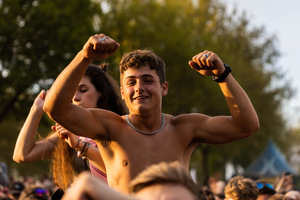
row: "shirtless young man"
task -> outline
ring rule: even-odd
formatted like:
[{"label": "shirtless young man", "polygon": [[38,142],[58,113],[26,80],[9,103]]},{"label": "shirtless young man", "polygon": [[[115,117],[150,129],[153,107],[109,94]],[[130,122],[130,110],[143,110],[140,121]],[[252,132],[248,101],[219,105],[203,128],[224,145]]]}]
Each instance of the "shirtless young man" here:
[{"label": "shirtless young man", "polygon": [[[110,111],[99,109],[85,109],[70,103],[79,82],[89,64],[96,60],[103,60],[113,54],[120,46],[117,42],[103,34],[98,34],[90,37],[83,48],[57,78],[45,99],[44,109],[50,117],[73,133],[91,138],[96,141],[102,155],[106,169],[108,184],[116,189],[128,193],[128,183],[148,166],[162,161],[171,162],[176,160],[180,162],[188,169],[190,157],[196,145],[201,143],[222,144],[234,141],[249,136],[259,128],[259,121],[256,113],[247,95],[230,73],[225,78],[219,85],[227,101],[231,116],[218,116],[212,117],[197,113],[174,116],[168,114],[162,115],[162,97],[168,94],[168,85],[164,77],[164,64],[162,60],[150,51],[151,62],[137,63],[141,66],[121,70],[121,93],[129,110],[128,121],[125,116],[120,116]],[[204,51],[193,57],[189,65],[202,75],[212,76],[222,78],[227,71],[218,55],[210,51]],[[129,58],[131,54],[121,60],[122,65],[127,63],[126,60],[135,62],[133,58]],[[155,65],[158,70],[150,69],[150,65]]]}]

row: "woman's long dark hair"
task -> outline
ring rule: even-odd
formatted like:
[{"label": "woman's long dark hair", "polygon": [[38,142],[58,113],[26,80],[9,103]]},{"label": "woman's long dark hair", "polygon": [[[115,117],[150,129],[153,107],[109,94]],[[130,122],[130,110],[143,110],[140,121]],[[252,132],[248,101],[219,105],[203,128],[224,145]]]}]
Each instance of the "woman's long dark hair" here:
[{"label": "woman's long dark hair", "polygon": [[97,106],[98,104],[98,108],[109,110],[114,112],[120,115],[123,115],[127,113],[126,107],[125,107],[124,103],[121,98],[117,82],[110,76],[106,73],[106,70],[107,64],[104,64],[100,66],[101,67],[94,65],[89,65],[89,66],[86,71],[84,76],[89,77],[90,81],[95,87],[97,91],[101,92],[101,96],[98,101]]},{"label": "woman's long dark hair", "polygon": [[[118,85],[116,81],[110,76],[106,72],[107,64],[103,64],[99,66],[91,64],[88,67],[84,75],[89,78],[90,82],[94,85],[97,91],[101,92],[101,95],[97,103],[98,108],[109,110],[121,115],[127,114],[127,109],[124,103],[121,98]],[[75,171],[79,172],[83,170],[76,169],[74,163],[74,158],[76,155],[76,151],[70,147],[67,143],[60,139],[58,139],[57,145],[56,145],[52,155],[51,170],[54,182],[58,186],[63,190],[66,190],[74,180]]]}]

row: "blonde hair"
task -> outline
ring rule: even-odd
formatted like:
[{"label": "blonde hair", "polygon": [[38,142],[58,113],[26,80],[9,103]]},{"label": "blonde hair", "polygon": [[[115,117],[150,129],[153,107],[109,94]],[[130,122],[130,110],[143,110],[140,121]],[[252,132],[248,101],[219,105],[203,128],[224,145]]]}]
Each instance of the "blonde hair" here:
[{"label": "blonde hair", "polygon": [[74,175],[75,175],[74,171],[73,162],[74,156],[72,155],[72,151],[76,151],[69,147],[67,143],[60,139],[58,139],[58,141],[52,154],[51,171],[53,178],[54,183],[60,188],[65,191],[70,185],[74,180]]},{"label": "blonde hair", "polygon": [[177,161],[171,163],[161,162],[161,163],[150,166],[140,173],[136,178],[131,181],[129,188],[130,193],[136,193],[141,190],[147,187],[158,184],[171,184],[180,185],[187,189],[196,199],[204,199],[204,193],[201,189],[193,180],[184,167]]},{"label": "blonde hair", "polygon": [[229,198],[231,198],[235,200],[256,200],[258,195],[259,191],[254,180],[247,178],[242,177],[244,176],[237,176],[233,178],[232,178],[226,186],[225,189],[225,195],[226,199]]}]

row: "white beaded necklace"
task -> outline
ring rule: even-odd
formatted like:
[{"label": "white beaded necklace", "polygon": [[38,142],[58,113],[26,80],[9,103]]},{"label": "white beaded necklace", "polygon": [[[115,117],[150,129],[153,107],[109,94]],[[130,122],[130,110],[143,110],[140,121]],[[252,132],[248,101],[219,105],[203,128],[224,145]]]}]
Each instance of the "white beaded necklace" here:
[{"label": "white beaded necklace", "polygon": [[162,112],[162,122],[161,127],[157,130],[153,132],[149,133],[144,132],[140,130],[139,130],[135,127],[133,125],[130,121],[127,113],[126,118],[126,120],[129,125],[136,131],[142,134],[147,135],[153,135],[160,131],[164,126],[165,124],[165,116]]}]

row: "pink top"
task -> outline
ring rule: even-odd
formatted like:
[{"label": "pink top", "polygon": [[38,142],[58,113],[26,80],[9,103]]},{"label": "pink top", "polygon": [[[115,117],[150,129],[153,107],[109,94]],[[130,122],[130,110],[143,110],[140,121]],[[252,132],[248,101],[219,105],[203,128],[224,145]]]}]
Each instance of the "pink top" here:
[{"label": "pink top", "polygon": [[[89,165],[91,173],[93,176],[97,177],[102,180],[106,182],[107,182],[107,177],[105,173],[103,172],[98,168],[90,162],[89,161]],[[98,149],[97,145],[92,139],[85,137],[80,137],[81,140],[88,142],[93,146],[97,148]]]}]

